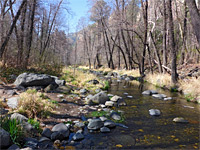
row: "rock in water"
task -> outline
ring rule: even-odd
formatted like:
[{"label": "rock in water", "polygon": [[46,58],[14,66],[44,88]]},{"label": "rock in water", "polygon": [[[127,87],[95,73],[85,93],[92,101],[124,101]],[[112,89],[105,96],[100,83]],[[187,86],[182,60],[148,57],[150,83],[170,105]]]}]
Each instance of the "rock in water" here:
[{"label": "rock in water", "polygon": [[103,133],[109,133],[110,131],[110,129],[106,127],[102,127],[101,129],[100,127],[100,131]]},{"label": "rock in water", "polygon": [[77,133],[71,138],[75,141],[76,141],[84,139],[84,135],[81,133]]},{"label": "rock in water", "polygon": [[91,98],[91,101],[96,104],[105,104],[105,102],[110,100],[106,93],[105,92],[101,92],[95,95]]},{"label": "rock in water", "polygon": [[112,107],[114,104],[114,102],[112,101],[106,101],[105,104],[105,106]]},{"label": "rock in water", "polygon": [[179,123],[188,123],[188,120],[186,120],[182,117],[177,117],[173,119],[174,122]]},{"label": "rock in water", "polygon": [[53,133],[54,132],[59,132],[60,136],[63,136],[63,138],[67,138],[69,135],[69,129],[64,123],[60,123],[56,125],[52,128]]},{"label": "rock in water", "polygon": [[113,121],[108,120],[104,122],[104,126],[109,128],[113,128],[117,126],[116,125]]},{"label": "rock in water", "polygon": [[50,76],[45,74],[41,74],[27,73],[22,73],[24,74],[20,74],[17,78],[14,83],[17,86],[21,86],[25,87],[36,86],[43,86],[45,87],[54,82],[55,82],[55,79]]},{"label": "rock in water", "polygon": [[116,102],[122,99],[122,97],[116,95],[114,96],[110,99],[110,100],[114,102]]},{"label": "rock in water", "polygon": [[150,115],[155,116],[159,116],[161,114],[160,110],[156,109],[150,109],[149,112]]},{"label": "rock in water", "polygon": [[160,99],[163,99],[167,97],[165,94],[153,94],[152,97]]},{"label": "rock in water", "polygon": [[41,134],[43,136],[49,138],[51,138],[52,131],[48,128],[45,128]]},{"label": "rock in water", "polygon": [[118,121],[121,120],[121,117],[118,113],[114,112],[113,113],[112,112],[110,116],[113,118],[113,119]]},{"label": "rock in water", "polygon": [[89,122],[88,126],[87,126],[89,130],[97,130],[104,126],[104,123],[99,119],[93,119]]}]

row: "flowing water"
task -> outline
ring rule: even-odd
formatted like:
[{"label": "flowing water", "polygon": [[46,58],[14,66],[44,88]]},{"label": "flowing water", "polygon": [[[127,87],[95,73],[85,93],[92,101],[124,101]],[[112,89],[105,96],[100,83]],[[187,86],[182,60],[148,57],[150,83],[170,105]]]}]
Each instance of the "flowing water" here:
[{"label": "flowing water", "polygon": [[[116,128],[111,130],[111,133],[101,133],[97,132],[91,133],[87,132],[85,139],[77,147],[81,148],[92,149],[196,149],[200,148],[199,138],[200,132],[200,109],[199,105],[191,103],[186,102],[180,94],[176,93],[172,93],[168,91],[160,89],[148,84],[141,84],[135,81],[131,83],[125,82],[119,83],[114,80],[108,92],[109,93],[121,96],[126,100],[127,106],[122,106],[114,109],[124,111],[125,122],[122,123],[129,127],[128,129],[121,127],[117,126]],[[154,98],[150,96],[144,96],[140,93],[145,90],[149,90],[147,89],[156,90],[160,93],[166,94],[167,96],[171,96],[174,100],[165,101]],[[186,124],[180,123],[175,123],[171,120],[176,117],[183,117],[190,122]],[[149,109],[158,109],[161,111],[161,115],[156,117],[149,115]],[[127,93],[134,98],[128,98],[124,93]]]}]

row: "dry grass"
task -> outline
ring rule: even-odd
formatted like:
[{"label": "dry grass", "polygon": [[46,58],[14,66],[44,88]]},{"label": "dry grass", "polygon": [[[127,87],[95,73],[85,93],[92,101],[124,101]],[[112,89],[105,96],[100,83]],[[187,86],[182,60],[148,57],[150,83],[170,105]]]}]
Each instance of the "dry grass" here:
[{"label": "dry grass", "polygon": [[168,74],[162,74],[157,73],[153,74],[150,74],[146,75],[145,80],[148,80],[146,81],[157,86],[162,87],[166,87],[170,89],[171,85],[172,87],[171,80],[171,76]]},{"label": "dry grass", "polygon": [[200,78],[196,79],[197,78],[191,78],[189,79],[185,79],[180,81],[180,87],[183,91],[185,94],[189,94],[190,95],[194,98],[199,97],[200,95],[200,87],[199,89],[200,82]]},{"label": "dry grass", "polygon": [[46,99],[44,99],[42,93],[32,90],[28,90],[25,92],[20,94],[19,105],[17,111],[28,116],[28,118],[34,118],[41,117],[45,116],[46,113],[52,111],[53,109],[53,104]]},{"label": "dry grass", "polygon": [[129,76],[139,77],[140,76],[139,71],[138,69],[132,70],[128,70],[122,69],[124,70],[114,70],[117,72],[122,75],[127,74]]}]

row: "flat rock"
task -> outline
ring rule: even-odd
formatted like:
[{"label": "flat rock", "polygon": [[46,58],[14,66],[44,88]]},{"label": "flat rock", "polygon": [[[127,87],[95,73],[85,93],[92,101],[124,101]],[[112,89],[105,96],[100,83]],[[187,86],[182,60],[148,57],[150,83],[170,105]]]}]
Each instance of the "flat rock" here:
[{"label": "flat rock", "polygon": [[153,94],[152,97],[160,99],[163,99],[167,97],[165,94]]},{"label": "flat rock", "polygon": [[188,120],[186,120],[182,117],[177,117],[173,119],[174,122],[179,123],[188,123]]},{"label": "flat rock", "polygon": [[164,101],[172,100],[174,98],[170,97],[166,97],[165,99],[164,97]]},{"label": "flat rock", "polygon": [[94,95],[91,99],[94,104],[105,104],[105,102],[110,100],[106,93],[105,92],[101,92],[99,93]]},{"label": "flat rock", "polygon": [[76,141],[84,139],[84,135],[81,133],[77,133],[71,138],[75,141]]},{"label": "flat rock", "polygon": [[15,119],[21,122],[25,122],[28,121],[28,118],[23,115],[22,115],[18,113],[15,113],[11,115],[11,119]]},{"label": "flat rock", "polygon": [[104,123],[99,119],[93,119],[89,122],[88,126],[87,126],[89,130],[97,130],[104,126]]},{"label": "flat rock", "polygon": [[56,125],[52,128],[53,133],[54,132],[59,132],[57,136],[56,134],[57,137],[59,134],[60,138],[62,136],[65,138],[69,137],[69,132],[70,134],[69,130],[69,126],[68,128],[64,123],[60,123]]},{"label": "flat rock", "polygon": [[160,110],[156,109],[150,109],[149,112],[150,115],[155,116],[159,116],[161,114]]},{"label": "flat rock", "polygon": [[18,97],[10,97],[12,98],[8,98],[7,103],[8,107],[13,108],[11,109],[16,109],[18,106],[18,102],[20,98]]},{"label": "flat rock", "polygon": [[53,82],[55,82],[55,79],[50,76],[45,74],[41,74],[27,73],[23,73],[19,75],[15,81],[14,84],[17,86],[29,87],[30,86],[47,86]]},{"label": "flat rock", "polygon": [[116,125],[113,121],[109,120],[106,120],[104,123],[104,127],[112,128],[116,127]]},{"label": "flat rock", "polygon": [[76,125],[75,126],[79,127],[80,128],[84,128],[85,126],[86,125],[82,122],[78,122],[74,124]]},{"label": "flat rock", "polygon": [[105,104],[105,106],[111,107],[114,106],[114,102],[112,101],[106,101]]},{"label": "flat rock", "polygon": [[111,118],[113,118],[113,119],[118,121],[121,120],[121,117],[118,113],[114,112],[112,114],[111,112],[111,116],[110,114]]},{"label": "flat rock", "polygon": [[103,133],[109,133],[110,131],[110,129],[106,127],[102,127],[101,129],[100,127],[100,131]]},{"label": "flat rock", "polygon": [[103,116],[99,117],[100,120],[104,122],[105,120],[106,122],[107,118]]},{"label": "flat rock", "polygon": [[133,98],[133,96],[129,96],[131,95],[127,96],[127,98]]},{"label": "flat rock", "polygon": [[116,102],[122,99],[122,97],[116,95],[114,96],[110,99],[110,100],[114,102]]}]

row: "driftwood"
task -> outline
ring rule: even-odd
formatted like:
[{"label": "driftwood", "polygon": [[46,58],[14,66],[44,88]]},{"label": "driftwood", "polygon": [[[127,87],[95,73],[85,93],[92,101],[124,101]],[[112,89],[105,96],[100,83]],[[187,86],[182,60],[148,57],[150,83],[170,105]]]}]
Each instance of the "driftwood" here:
[{"label": "driftwood", "polygon": [[[171,72],[171,69],[163,65],[161,66],[166,69],[169,74],[171,74],[172,70]],[[154,58],[154,62],[158,65],[158,63]]]}]

